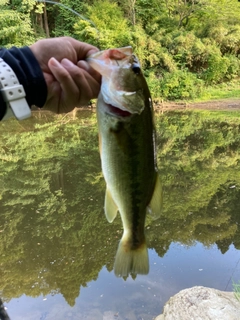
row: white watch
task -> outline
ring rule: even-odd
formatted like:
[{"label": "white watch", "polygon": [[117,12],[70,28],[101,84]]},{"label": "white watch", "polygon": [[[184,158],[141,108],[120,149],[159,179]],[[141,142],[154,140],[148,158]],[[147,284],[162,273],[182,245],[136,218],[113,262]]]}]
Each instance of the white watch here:
[{"label": "white watch", "polygon": [[0,90],[4,100],[7,105],[7,110],[5,115],[2,120],[4,120],[14,115],[18,120],[22,120],[27,118],[31,116],[31,111],[29,107],[25,98],[26,95],[23,86],[19,82],[14,72],[10,66],[0,57]]}]

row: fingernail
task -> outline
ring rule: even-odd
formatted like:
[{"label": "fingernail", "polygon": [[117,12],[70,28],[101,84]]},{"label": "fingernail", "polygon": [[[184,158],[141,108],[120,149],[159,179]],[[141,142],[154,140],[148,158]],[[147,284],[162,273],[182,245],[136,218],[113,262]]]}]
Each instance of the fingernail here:
[{"label": "fingernail", "polygon": [[79,67],[83,69],[88,72],[90,72],[88,71],[92,68],[90,66],[86,61],[80,60],[80,62],[79,60],[77,64],[78,66]]},{"label": "fingernail", "polygon": [[65,58],[61,61],[61,64],[65,67],[72,67],[74,64],[69,60]]},{"label": "fingernail", "polygon": [[55,67],[59,67],[59,62],[53,57],[51,58],[50,58],[49,62],[51,65],[51,66]]}]

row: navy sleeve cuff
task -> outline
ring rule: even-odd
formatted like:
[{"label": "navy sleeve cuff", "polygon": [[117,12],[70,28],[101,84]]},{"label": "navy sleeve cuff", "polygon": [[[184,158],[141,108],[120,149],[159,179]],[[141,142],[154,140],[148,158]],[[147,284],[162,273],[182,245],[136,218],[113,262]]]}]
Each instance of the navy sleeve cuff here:
[{"label": "navy sleeve cuff", "polygon": [[[25,47],[21,48],[12,47],[11,49],[0,49],[0,57],[12,68],[16,75],[20,84],[22,84],[26,93],[26,99],[30,107],[34,105],[41,108],[45,103],[47,96],[47,86],[41,69],[38,62],[29,47]],[[3,99],[0,94],[0,120],[4,115],[6,110],[6,106]]]}]

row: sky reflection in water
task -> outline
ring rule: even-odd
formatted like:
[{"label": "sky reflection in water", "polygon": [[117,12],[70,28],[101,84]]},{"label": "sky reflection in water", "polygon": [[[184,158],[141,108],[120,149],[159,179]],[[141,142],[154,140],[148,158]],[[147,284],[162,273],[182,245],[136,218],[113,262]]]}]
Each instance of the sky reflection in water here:
[{"label": "sky reflection in water", "polygon": [[1,253],[0,271],[1,279],[0,292],[12,320],[77,319],[140,319],[151,319],[161,313],[164,303],[179,290],[196,285],[208,286],[223,290],[232,290],[232,282],[240,279],[239,183],[240,179],[238,145],[240,121],[239,115],[214,113],[171,113],[156,118],[159,146],[159,166],[164,188],[164,213],[158,221],[147,220],[147,236],[149,244],[150,272],[148,276],[139,276],[134,280],[129,277],[126,281],[115,277],[112,270],[117,245],[122,233],[120,217],[111,224],[107,223],[102,209],[105,187],[100,168],[95,113],[83,112],[75,119],[66,120],[37,117],[19,124],[13,120],[1,126],[1,153],[2,163],[0,181],[0,207]]},{"label": "sky reflection in water", "polygon": [[222,255],[215,245],[210,249],[204,248],[202,244],[198,243],[194,247],[186,248],[179,244],[172,244],[168,252],[163,258],[159,258],[157,254],[151,249],[149,253],[151,269],[148,276],[138,276],[135,281],[129,278],[126,282],[115,277],[112,271],[109,273],[104,267],[100,272],[97,281],[92,281],[88,283],[88,287],[81,290],[81,295],[77,298],[74,307],[69,306],[61,294],[41,296],[36,298],[32,298],[23,296],[19,299],[13,299],[7,304],[9,312],[13,319],[20,320],[27,319],[83,319],[96,320],[108,315],[114,319],[114,313],[120,319],[126,319],[123,317],[128,317],[128,319],[137,319],[141,316],[145,319],[151,319],[161,312],[162,307],[169,297],[176,293],[181,289],[197,285],[200,285],[217,288],[223,290],[231,290],[231,278],[240,279],[240,269],[238,264],[240,257],[240,253],[231,246],[227,253]]}]

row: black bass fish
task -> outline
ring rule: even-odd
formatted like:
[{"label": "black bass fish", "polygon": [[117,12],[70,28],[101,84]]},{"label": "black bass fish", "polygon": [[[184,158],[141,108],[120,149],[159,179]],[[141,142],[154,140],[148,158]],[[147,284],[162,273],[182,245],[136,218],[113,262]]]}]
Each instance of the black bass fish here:
[{"label": "black bass fish", "polygon": [[99,140],[102,170],[106,184],[106,191],[104,209],[108,221],[112,222],[119,211],[122,221],[124,230],[115,259],[114,269],[115,275],[124,277],[130,274],[147,274],[149,270],[148,253],[144,231],[146,214],[148,210],[155,218],[160,215],[162,204],[162,190],[157,167],[152,101],[146,81],[142,73],[138,59],[133,53],[131,47],[111,49],[95,53],[88,58],[88,63],[102,75],[102,83],[97,102],[97,118],[99,130]]}]

